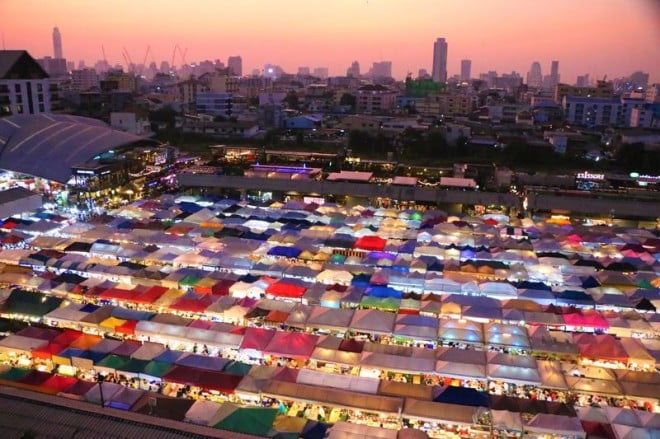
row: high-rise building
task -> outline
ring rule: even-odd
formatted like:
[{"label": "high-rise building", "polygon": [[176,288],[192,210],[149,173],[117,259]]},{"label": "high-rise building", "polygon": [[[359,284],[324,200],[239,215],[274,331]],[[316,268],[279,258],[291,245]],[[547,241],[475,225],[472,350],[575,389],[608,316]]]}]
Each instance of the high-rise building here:
[{"label": "high-rise building", "polygon": [[576,86],[579,87],[588,87],[590,84],[590,80],[588,72],[587,74],[583,75],[578,75],[577,77]]},{"label": "high-rise building", "polygon": [[379,62],[374,62],[372,65],[369,76],[373,78],[392,78],[392,61],[381,61]]},{"label": "high-rise building", "polygon": [[528,87],[537,88],[542,87],[543,83],[543,77],[540,63],[536,61],[532,63],[530,70],[527,74],[527,83]]},{"label": "high-rise building", "polygon": [[311,71],[309,67],[305,66],[302,66],[298,67],[298,76],[309,76],[311,75]]},{"label": "high-rise building", "polygon": [[351,65],[347,70],[346,76],[351,77],[358,78],[360,75],[360,66],[358,61],[356,60],[357,61],[353,61]]},{"label": "high-rise building", "polygon": [[447,78],[447,62],[448,44],[444,38],[439,38],[434,42],[433,54],[432,79],[437,82],[446,82]]},{"label": "high-rise building", "polygon": [[62,41],[60,32],[58,27],[54,27],[52,36],[53,40],[54,56],[55,59],[62,59],[63,57],[62,46]]},{"label": "high-rise building", "polygon": [[553,87],[560,82],[560,77],[558,68],[559,62],[560,61],[554,60],[551,63],[551,71],[550,75]]},{"label": "high-rise building", "polygon": [[430,76],[427,70],[423,68],[420,68],[418,72],[418,78],[423,79],[430,78]]},{"label": "high-rise building", "polygon": [[231,75],[238,76],[242,76],[242,57],[240,56],[229,56],[227,62],[227,66]]},{"label": "high-rise building", "polygon": [[72,85],[75,90],[86,91],[92,88],[99,86],[99,77],[95,70],[91,68],[82,68],[84,69],[72,70]]},{"label": "high-rise building", "polygon": [[313,76],[324,80],[328,78],[329,74],[329,71],[327,67],[315,67],[313,70]]},{"label": "high-rise building", "polygon": [[471,60],[467,59],[463,59],[462,61],[461,59],[461,72],[460,77],[461,81],[469,81],[471,78]]},{"label": "high-rise building", "polygon": [[48,56],[38,59],[37,61],[51,77],[56,78],[60,78],[67,75],[67,63],[65,59],[59,58],[52,58]]},{"label": "high-rise building", "polygon": [[47,73],[36,60],[31,57],[26,51],[18,50],[0,50],[0,117],[9,115],[42,113],[51,111],[51,92],[50,81]]}]

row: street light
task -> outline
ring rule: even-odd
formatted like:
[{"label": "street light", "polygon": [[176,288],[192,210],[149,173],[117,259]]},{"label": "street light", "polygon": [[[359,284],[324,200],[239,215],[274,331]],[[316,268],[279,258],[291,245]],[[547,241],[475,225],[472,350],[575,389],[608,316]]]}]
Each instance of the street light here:
[{"label": "street light", "polygon": [[104,407],[104,401],[103,388],[103,384],[105,380],[104,376],[99,373],[98,373],[96,377],[97,382],[99,385],[100,395],[101,403],[101,407]]}]

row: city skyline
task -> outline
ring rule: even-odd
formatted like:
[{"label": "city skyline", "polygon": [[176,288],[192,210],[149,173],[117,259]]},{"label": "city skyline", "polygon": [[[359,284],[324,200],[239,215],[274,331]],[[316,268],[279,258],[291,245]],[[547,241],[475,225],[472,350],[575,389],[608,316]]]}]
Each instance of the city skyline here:
[{"label": "city skyline", "polygon": [[[660,46],[652,42],[660,41],[660,6],[649,0],[619,0],[574,2],[560,1],[547,4],[514,0],[496,3],[417,1],[406,3],[388,0],[338,1],[320,15],[317,2],[276,2],[247,0],[238,4],[221,2],[194,1],[184,10],[176,3],[143,1],[137,4],[122,0],[113,3],[113,11],[107,5],[64,0],[59,2],[11,1],[0,4],[0,13],[7,18],[3,31],[3,47],[9,49],[27,49],[35,58],[52,55],[52,27],[59,26],[67,59],[76,63],[83,58],[88,66],[103,58],[101,47],[105,48],[108,63],[123,64],[122,51],[125,46],[134,63],[141,63],[148,45],[151,53],[145,62],[171,61],[174,45],[187,49],[187,62],[215,59],[226,61],[229,56],[241,55],[245,74],[268,63],[280,65],[287,72],[295,73],[299,66],[328,67],[330,76],[343,75],[355,59],[365,66],[383,60],[392,61],[393,76],[399,79],[420,69],[432,70],[433,41],[444,37],[449,45],[447,68],[449,76],[460,73],[460,59],[472,59],[472,76],[492,69],[504,74],[515,70],[524,77],[533,61],[539,61],[547,73],[552,60],[559,60],[562,81],[571,83],[586,72],[594,78],[627,76],[638,69],[650,73],[651,82],[660,82]],[[176,54],[175,65],[181,65],[181,54]],[[117,28],[134,30],[118,34]]]}]

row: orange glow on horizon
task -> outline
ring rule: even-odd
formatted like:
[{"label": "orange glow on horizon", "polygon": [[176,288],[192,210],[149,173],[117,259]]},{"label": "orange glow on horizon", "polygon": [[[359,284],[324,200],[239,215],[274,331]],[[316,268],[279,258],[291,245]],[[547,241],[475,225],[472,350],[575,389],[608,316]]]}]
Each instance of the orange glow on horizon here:
[{"label": "orange glow on horizon", "polygon": [[[394,77],[402,78],[410,71],[415,77],[419,69],[431,70],[433,40],[442,36],[448,40],[448,71],[450,76],[459,72],[461,59],[472,59],[472,77],[489,70],[505,73],[515,70],[524,77],[533,61],[540,61],[544,74],[548,74],[551,60],[559,60],[562,82],[574,82],[577,75],[588,73],[594,78],[626,76],[638,69],[650,73],[652,82],[660,82],[660,4],[653,0],[556,0],[548,3],[523,0],[484,1],[480,0],[305,0],[193,0],[186,2],[162,0],[115,0],[108,2],[77,0],[1,0],[0,5],[4,46],[8,49],[26,49],[35,57],[52,56],[52,28],[58,26],[62,34],[64,56],[71,61],[84,60],[89,67],[102,58],[101,45],[105,47],[108,62],[123,64],[122,48],[126,47],[134,63],[142,63],[148,44],[152,49],[146,63],[170,61],[175,43],[187,51],[187,62],[219,59],[225,63],[229,55],[242,55],[244,74],[262,68],[265,63],[279,64],[285,71],[295,73],[299,66],[328,67],[331,75],[343,75],[352,61],[359,60],[362,72],[366,72],[374,61],[392,60]],[[177,53],[174,64],[181,65],[181,59]]]}]

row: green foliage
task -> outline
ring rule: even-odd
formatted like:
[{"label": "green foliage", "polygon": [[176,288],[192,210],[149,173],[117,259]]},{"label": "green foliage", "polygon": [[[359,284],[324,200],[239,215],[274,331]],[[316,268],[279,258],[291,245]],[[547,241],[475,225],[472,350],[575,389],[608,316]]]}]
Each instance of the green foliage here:
[{"label": "green foliage", "polygon": [[169,127],[174,126],[175,121],[175,117],[176,117],[178,113],[170,107],[166,107],[161,109],[153,111],[149,114],[149,118],[151,122],[165,122]]},{"label": "green foliage", "polygon": [[356,97],[355,95],[348,93],[343,93],[340,99],[339,103],[343,106],[350,106],[353,111],[355,111],[357,102]]},{"label": "green foliage", "polygon": [[647,173],[657,173],[660,160],[660,151],[651,151],[646,149],[643,143],[633,143],[631,144],[623,144],[616,150],[615,158],[617,166],[626,171],[631,172],[631,171]]}]

